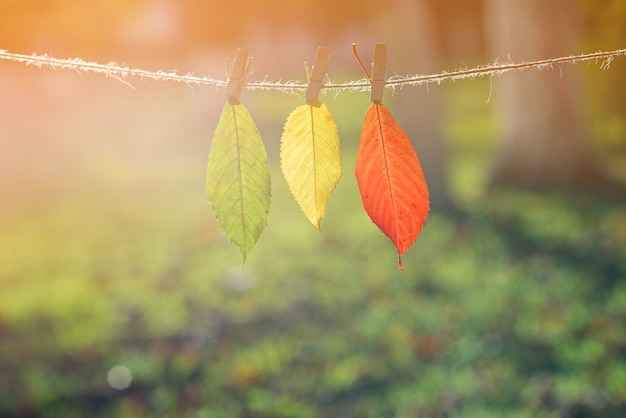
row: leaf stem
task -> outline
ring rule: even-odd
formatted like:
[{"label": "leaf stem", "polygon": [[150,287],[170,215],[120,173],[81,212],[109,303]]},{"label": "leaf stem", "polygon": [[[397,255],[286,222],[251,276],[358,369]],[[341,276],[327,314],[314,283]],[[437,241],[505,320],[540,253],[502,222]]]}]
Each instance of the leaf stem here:
[{"label": "leaf stem", "polygon": [[369,74],[359,57],[358,54],[356,47],[356,43],[352,43],[352,47],[353,53],[359,65],[364,73],[366,77],[370,82],[371,84],[372,80]]}]

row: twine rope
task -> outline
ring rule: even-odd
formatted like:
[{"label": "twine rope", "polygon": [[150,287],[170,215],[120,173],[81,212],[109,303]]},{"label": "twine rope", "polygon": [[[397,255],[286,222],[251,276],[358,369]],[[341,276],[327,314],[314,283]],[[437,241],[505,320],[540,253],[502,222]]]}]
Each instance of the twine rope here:
[{"label": "twine rope", "polygon": [[[80,58],[61,59],[46,55],[32,54],[28,55],[13,53],[0,49],[0,59],[36,66],[40,68],[64,69],[101,74],[128,84],[126,79],[130,77],[136,77],[142,80],[150,79],[160,81],[170,81],[182,83],[193,86],[203,86],[226,87],[228,81],[216,79],[206,76],[197,76],[192,73],[184,74],[179,74],[175,71],[155,71],[133,68],[113,62],[106,64],[86,61]],[[550,69],[565,63],[571,64],[592,61],[599,62],[601,68],[605,70],[609,68],[615,57],[626,55],[626,48],[610,51],[600,51],[592,53],[566,56],[541,60],[512,63],[495,63],[468,69],[464,69],[428,75],[396,75],[389,78],[385,81],[385,86],[394,89],[406,86],[415,86],[431,83],[440,83],[447,80],[472,79],[478,77],[497,76],[512,71],[518,71],[534,68],[538,70]],[[249,90],[281,91],[294,94],[302,90],[306,90],[308,83],[296,81],[278,82],[269,81],[265,80],[246,83],[243,87]],[[370,88],[370,81],[365,78],[341,83],[328,83],[323,85],[321,89],[341,91],[363,91]]]}]

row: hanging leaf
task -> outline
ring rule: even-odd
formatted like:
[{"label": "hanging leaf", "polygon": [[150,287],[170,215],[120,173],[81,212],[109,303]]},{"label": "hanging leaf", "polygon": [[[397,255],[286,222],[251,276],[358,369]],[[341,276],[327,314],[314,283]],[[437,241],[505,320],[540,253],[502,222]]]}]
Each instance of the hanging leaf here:
[{"label": "hanging leaf", "polygon": [[281,168],[290,190],[307,218],[319,229],[321,220],[325,213],[328,201],[338,182],[342,173],[339,136],[336,124],[332,114],[325,104],[318,102],[314,104],[306,104],[298,107],[290,114],[285,124],[281,142]]},{"label": "hanging leaf", "polygon": [[395,120],[385,105],[373,103],[368,109],[362,131],[355,169],[356,176],[364,208],[371,219],[394,244],[398,255],[398,267],[402,270],[401,256],[409,249],[419,234],[428,215],[429,207],[429,193],[423,172],[418,158],[405,132]]},{"label": "hanging leaf", "polygon": [[207,197],[212,206],[215,217],[228,238],[240,248],[244,261],[266,226],[269,214],[271,191],[270,171],[266,151],[257,128],[246,108],[241,104],[234,105],[227,103],[222,112],[215,131],[210,151],[207,172]]}]

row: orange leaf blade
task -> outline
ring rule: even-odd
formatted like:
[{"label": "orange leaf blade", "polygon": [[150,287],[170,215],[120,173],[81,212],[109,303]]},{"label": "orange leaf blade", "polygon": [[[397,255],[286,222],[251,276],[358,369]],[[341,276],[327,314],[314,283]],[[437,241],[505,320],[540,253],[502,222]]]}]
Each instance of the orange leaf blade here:
[{"label": "orange leaf blade", "polygon": [[421,165],[406,133],[383,104],[372,104],[368,109],[362,131],[355,169],[356,176],[363,205],[369,217],[392,242],[397,249],[398,257],[398,266],[402,270],[401,256],[410,248],[419,235],[428,215],[429,207],[429,193]]}]

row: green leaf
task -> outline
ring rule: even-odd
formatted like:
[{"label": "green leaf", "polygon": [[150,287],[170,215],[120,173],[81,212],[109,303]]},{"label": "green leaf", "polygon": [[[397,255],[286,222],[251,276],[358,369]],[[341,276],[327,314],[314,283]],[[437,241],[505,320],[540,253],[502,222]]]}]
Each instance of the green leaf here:
[{"label": "green leaf", "polygon": [[306,104],[298,107],[290,114],[285,124],[281,142],[281,169],[292,193],[307,218],[319,229],[321,219],[325,213],[328,201],[342,174],[339,133],[334,118],[328,107],[321,102],[315,105]]},{"label": "green leaf", "polygon": [[228,238],[239,247],[244,261],[266,226],[269,214],[271,190],[270,170],[266,151],[258,130],[246,108],[241,104],[234,105],[227,103],[222,112],[214,134],[208,161],[207,176],[207,195],[217,221]]}]

